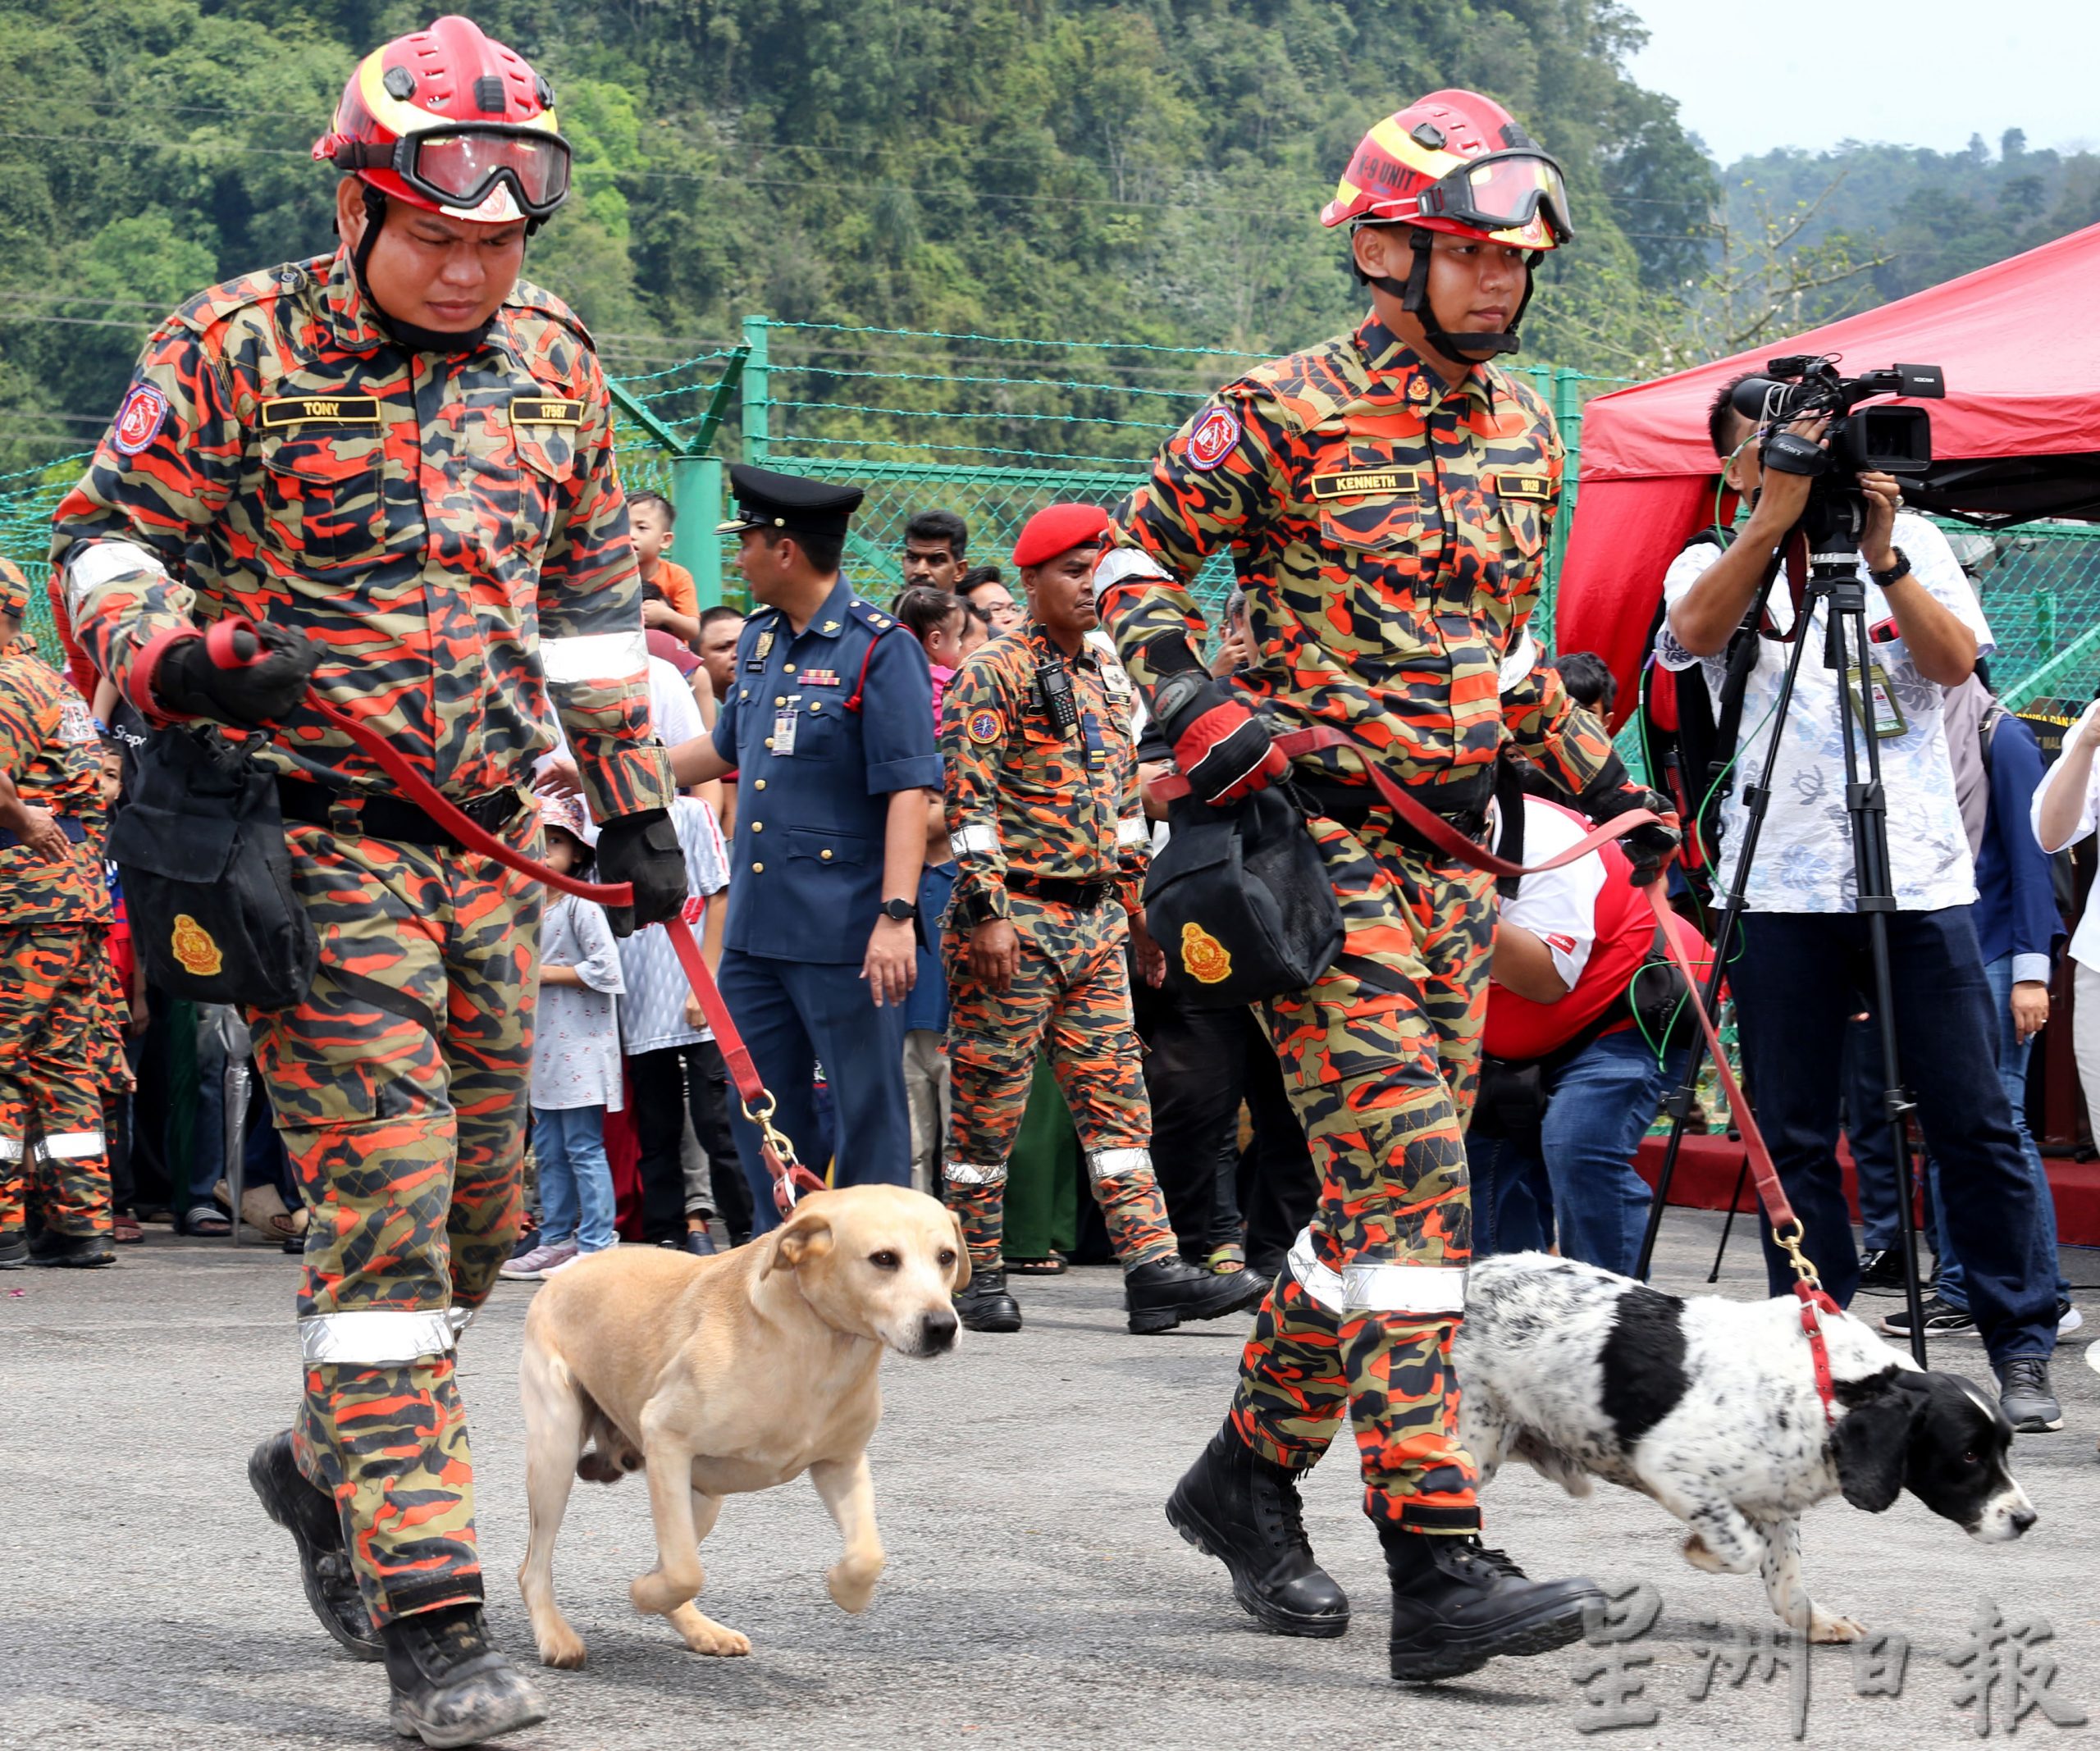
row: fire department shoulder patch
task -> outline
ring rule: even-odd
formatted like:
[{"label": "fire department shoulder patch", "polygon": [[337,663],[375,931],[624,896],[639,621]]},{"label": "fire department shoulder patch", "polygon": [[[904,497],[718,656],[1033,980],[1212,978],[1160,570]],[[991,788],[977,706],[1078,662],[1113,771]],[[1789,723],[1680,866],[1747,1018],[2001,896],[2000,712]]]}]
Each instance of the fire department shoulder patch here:
[{"label": "fire department shoulder patch", "polygon": [[167,395],[158,387],[148,383],[135,384],[123,403],[112,428],[112,442],[121,454],[135,456],[144,450],[158,434],[170,408]]},{"label": "fire department shoulder patch", "polygon": [[199,978],[215,977],[223,970],[223,954],[214,939],[193,916],[185,913],[176,915],[171,933],[171,950],[177,963],[186,971]]},{"label": "fire department shoulder patch", "polygon": [[1221,465],[1238,443],[1242,434],[1242,425],[1237,416],[1226,407],[1212,408],[1189,435],[1185,444],[1185,454],[1191,467],[1208,472]]},{"label": "fire department shoulder patch", "polygon": [[981,745],[993,744],[1000,738],[1001,723],[998,714],[988,709],[981,709],[971,714],[966,722],[966,730],[971,740]]},{"label": "fire department shoulder patch", "polygon": [[1198,982],[1208,984],[1220,983],[1231,974],[1230,955],[1217,938],[1192,920],[1184,923],[1181,932],[1181,956],[1185,970]]}]

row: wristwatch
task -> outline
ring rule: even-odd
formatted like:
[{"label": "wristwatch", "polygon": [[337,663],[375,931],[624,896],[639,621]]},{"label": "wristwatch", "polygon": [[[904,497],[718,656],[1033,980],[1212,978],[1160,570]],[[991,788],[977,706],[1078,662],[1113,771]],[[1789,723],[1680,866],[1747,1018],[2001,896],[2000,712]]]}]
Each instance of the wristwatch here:
[{"label": "wristwatch", "polygon": [[1906,554],[1900,546],[1892,546],[1893,561],[1890,567],[1883,570],[1869,569],[1869,577],[1875,587],[1886,591],[1910,572],[1911,565]]},{"label": "wristwatch", "polygon": [[918,907],[913,900],[893,898],[883,902],[881,910],[883,915],[892,921],[906,922],[915,919],[918,914]]}]

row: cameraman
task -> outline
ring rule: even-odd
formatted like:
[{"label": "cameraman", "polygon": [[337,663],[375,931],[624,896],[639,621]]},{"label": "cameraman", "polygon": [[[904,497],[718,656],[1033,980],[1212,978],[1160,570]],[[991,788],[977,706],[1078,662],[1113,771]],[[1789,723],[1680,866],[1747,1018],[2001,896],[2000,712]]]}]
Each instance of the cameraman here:
[{"label": "cameraman", "polygon": [[[1745,629],[1782,544],[1808,504],[1811,477],[1761,467],[1760,430],[1733,409],[1731,382],[1712,403],[1708,428],[1727,482],[1752,508],[1737,537],[1723,549],[1701,542],[1678,555],[1664,581],[1668,613],[1656,654],[1673,671],[1701,666],[1717,696],[1737,637],[1757,641],[1742,709],[1739,785],[1724,801],[1719,877],[1728,885],[1742,841],[1748,788],[1768,782],[1772,790],[1731,973],[1745,1067],[1762,1126],[1824,1288],[1844,1305],[1858,1287],[1860,1265],[1835,1156],[1846,1021],[1874,985],[1866,921],[1856,910],[1855,866],[1845,792],[1840,677],[1821,662],[1826,607],[1816,604],[1774,772],[1758,771],[1791,649],[1795,608],[1782,566],[1760,623]],[[2014,1426],[2031,1431],[2061,1426],[2047,1366],[2055,1343],[2055,1283],[2029,1265],[2035,1193],[1993,1061],[1997,1019],[1968,909],[1977,892],[1942,727],[1942,690],[1965,682],[1991,637],[1971,588],[1942,534],[1924,518],[1903,512],[1898,481],[1885,473],[1858,477],[1865,509],[1860,547],[1882,777],[1887,796],[1892,912],[1887,914],[1898,1056],[1930,1152],[1941,1163],[1946,1215],[1962,1236],[1970,1301]],[[1787,1293],[1789,1270],[1768,1233],[1764,1238],[1772,1293]],[[1828,421],[1813,417],[1787,428],[1810,442],[1824,442]]]}]

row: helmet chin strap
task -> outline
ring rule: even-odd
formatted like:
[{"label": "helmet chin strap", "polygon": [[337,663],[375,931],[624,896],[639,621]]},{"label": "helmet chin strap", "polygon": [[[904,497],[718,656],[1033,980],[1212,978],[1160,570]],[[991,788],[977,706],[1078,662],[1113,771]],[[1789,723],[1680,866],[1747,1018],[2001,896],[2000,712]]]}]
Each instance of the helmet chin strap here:
[{"label": "helmet chin strap", "polygon": [[1434,235],[1422,227],[1411,226],[1412,267],[1404,283],[1389,276],[1371,276],[1358,268],[1358,278],[1397,299],[1404,310],[1418,319],[1428,344],[1447,358],[1467,363],[1481,363],[1499,353],[1516,353],[1522,345],[1518,326],[1535,289],[1535,275],[1531,255],[1526,257],[1527,282],[1523,295],[1505,331],[1451,333],[1439,326],[1428,296],[1427,285]]},{"label": "helmet chin strap", "polygon": [[471,353],[482,344],[494,317],[470,330],[446,331],[424,329],[397,318],[386,310],[373,293],[366,275],[368,260],[383,226],[388,200],[387,194],[368,183],[360,185],[367,222],[363,232],[351,253],[351,265],[358,288],[378,325],[399,344],[413,352],[445,354]]}]

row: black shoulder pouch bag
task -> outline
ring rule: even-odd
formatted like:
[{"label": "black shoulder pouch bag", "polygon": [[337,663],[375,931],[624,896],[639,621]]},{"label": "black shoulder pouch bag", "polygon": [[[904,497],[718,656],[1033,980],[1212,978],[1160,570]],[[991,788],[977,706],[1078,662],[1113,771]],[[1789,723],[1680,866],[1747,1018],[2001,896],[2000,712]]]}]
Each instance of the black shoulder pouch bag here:
[{"label": "black shoulder pouch bag", "polygon": [[119,866],[131,934],[151,980],[174,997],[267,1010],[299,1003],[312,983],[317,962],[317,936],[295,891],[274,777],[213,727],[171,726],[153,730],[129,773],[131,800],[116,815],[107,855]]},{"label": "black shoulder pouch bag", "polygon": [[1148,930],[1164,951],[1168,987],[1188,1007],[1206,1010],[1235,1008],[1306,989],[1323,974],[1340,951],[1344,935],[1340,908],[1290,787],[1274,786],[1221,809],[1187,796],[1169,805],[1169,843],[1150,867],[1144,894]]}]

